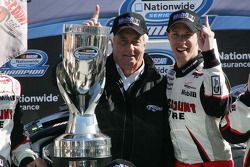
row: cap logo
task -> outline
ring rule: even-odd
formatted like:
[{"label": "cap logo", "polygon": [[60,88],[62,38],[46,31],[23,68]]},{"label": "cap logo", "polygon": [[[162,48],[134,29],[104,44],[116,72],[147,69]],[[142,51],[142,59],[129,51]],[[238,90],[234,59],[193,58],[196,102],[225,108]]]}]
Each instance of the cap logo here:
[{"label": "cap logo", "polygon": [[180,13],[178,14],[177,14],[173,16],[173,20],[182,19],[187,19],[191,21],[192,22],[194,22],[195,18],[196,17],[188,13]]},{"label": "cap logo", "polygon": [[140,20],[134,17],[126,17],[124,18],[120,18],[118,22],[118,25],[125,24],[126,24],[130,23],[135,25],[138,26],[140,25]]}]

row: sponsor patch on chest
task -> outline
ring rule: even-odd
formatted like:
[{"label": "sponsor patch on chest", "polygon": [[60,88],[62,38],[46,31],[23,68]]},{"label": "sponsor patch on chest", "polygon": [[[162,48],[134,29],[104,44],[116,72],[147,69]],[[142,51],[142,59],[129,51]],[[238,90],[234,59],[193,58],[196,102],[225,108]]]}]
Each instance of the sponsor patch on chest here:
[{"label": "sponsor patch on chest", "polygon": [[156,105],[147,105],[146,108],[147,111],[155,112],[160,111],[164,110],[163,109],[163,108]]},{"label": "sponsor patch on chest", "polygon": [[185,96],[192,97],[197,97],[196,92],[192,91],[189,91],[182,89],[181,94]]}]

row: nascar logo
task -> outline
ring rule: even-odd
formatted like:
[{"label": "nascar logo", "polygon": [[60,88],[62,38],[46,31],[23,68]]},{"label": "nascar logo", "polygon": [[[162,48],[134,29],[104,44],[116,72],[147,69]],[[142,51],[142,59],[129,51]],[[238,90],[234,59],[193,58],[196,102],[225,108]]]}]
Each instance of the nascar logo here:
[{"label": "nascar logo", "polygon": [[175,64],[175,60],[173,56],[173,53],[171,51],[159,49],[153,49],[151,50],[146,50],[146,52],[153,60],[156,68],[159,73],[163,75],[166,75],[168,70]]},{"label": "nascar logo", "polygon": [[14,77],[39,77],[43,76],[46,72],[49,66],[44,64],[48,62],[48,55],[44,52],[40,50],[28,50],[28,51],[12,59],[7,63],[1,67],[0,72],[4,73],[5,74],[10,75]]}]

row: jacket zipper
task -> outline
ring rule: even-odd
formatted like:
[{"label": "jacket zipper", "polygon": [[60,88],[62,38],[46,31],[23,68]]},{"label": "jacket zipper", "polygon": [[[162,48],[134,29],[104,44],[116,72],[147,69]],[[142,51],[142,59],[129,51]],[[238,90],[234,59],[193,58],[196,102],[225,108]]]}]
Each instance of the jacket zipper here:
[{"label": "jacket zipper", "polygon": [[[124,149],[125,137],[126,124],[127,116],[127,109],[126,105],[125,106],[125,112],[123,126],[122,142],[121,151],[121,158],[123,158]],[[117,83],[118,86],[121,92],[124,102],[126,104],[126,101],[125,92],[123,87],[123,83],[122,80],[119,80]]]}]

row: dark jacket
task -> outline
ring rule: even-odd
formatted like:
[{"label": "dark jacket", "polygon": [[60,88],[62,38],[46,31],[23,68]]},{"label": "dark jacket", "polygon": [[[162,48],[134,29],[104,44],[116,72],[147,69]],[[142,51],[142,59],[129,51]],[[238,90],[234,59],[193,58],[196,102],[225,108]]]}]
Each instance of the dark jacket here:
[{"label": "dark jacket", "polygon": [[145,63],[145,67],[144,71],[138,80],[129,87],[127,91],[124,90],[122,81],[116,67],[113,59],[113,55],[110,55],[107,60],[106,67],[106,83],[104,91],[96,108],[96,114],[99,126],[102,132],[103,133],[111,137],[112,146],[111,150],[113,159],[121,158],[129,161],[135,164],[136,167],[165,167],[172,166],[174,162],[174,155],[171,141],[169,131],[167,102],[166,97],[166,80],[156,70],[151,59],[146,54],[144,57]]}]

